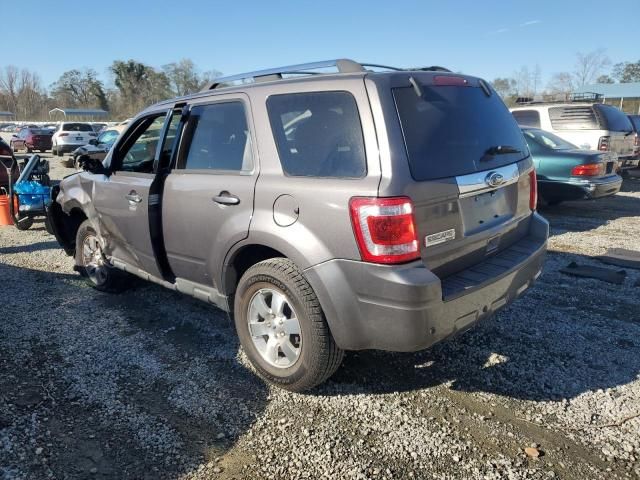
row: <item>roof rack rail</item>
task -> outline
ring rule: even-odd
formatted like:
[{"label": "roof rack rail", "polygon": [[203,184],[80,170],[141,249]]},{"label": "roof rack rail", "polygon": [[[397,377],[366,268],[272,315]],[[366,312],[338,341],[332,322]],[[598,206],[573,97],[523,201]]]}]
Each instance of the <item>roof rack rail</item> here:
[{"label": "roof rack rail", "polygon": [[582,92],[580,93],[566,93],[554,94],[538,95],[526,97],[520,97],[516,98],[515,103],[519,105],[551,104],[568,103],[578,103],[582,102],[587,103],[592,103],[601,102],[603,98],[603,95],[593,92]]},{"label": "roof rack rail", "polygon": [[[282,79],[284,75],[316,75],[323,72],[315,72],[314,70],[326,68],[333,68],[337,69],[338,73],[354,73],[367,71],[368,68],[372,68],[396,71],[405,71],[406,69],[384,65],[369,63],[361,63],[348,59],[336,59],[331,60],[300,64],[268,69],[221,77],[216,78],[204,88],[200,91],[206,91],[224,87],[235,82],[262,82]],[[441,67],[428,67],[420,70],[426,70],[435,69],[445,71],[449,71]]]}]

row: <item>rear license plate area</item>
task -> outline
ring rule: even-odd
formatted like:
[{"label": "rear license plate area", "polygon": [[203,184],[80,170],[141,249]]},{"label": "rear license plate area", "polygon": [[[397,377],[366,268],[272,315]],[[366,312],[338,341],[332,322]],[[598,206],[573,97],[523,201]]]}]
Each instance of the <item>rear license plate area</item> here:
[{"label": "rear license plate area", "polygon": [[517,185],[512,185],[495,190],[464,198],[460,200],[463,223],[465,230],[465,235],[471,235],[475,233],[492,227],[507,220],[513,216],[515,207],[514,202],[510,201],[509,190],[513,188],[517,189]]}]

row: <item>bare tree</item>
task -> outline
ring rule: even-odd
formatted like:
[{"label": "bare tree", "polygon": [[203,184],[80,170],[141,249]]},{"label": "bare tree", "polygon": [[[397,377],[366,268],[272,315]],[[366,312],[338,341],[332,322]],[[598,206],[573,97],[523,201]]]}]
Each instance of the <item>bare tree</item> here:
[{"label": "bare tree", "polygon": [[5,96],[7,97],[9,108],[15,113],[17,113],[18,107],[18,89],[19,71],[17,67],[10,65],[5,67],[3,71],[0,71],[0,88]]},{"label": "bare tree", "polygon": [[575,65],[574,76],[575,82],[578,87],[582,87],[586,84],[593,83],[606,67],[610,65],[611,62],[604,49],[599,49],[585,54],[578,52],[576,55],[577,60]]},{"label": "bare tree", "polygon": [[567,96],[574,91],[575,87],[574,76],[568,72],[560,72],[554,74],[549,82],[547,86],[547,90],[552,94],[559,94]]}]

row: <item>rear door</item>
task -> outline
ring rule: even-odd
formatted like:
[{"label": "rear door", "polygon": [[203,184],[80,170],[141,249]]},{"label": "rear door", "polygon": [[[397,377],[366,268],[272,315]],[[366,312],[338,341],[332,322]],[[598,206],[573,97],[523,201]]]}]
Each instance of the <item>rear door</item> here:
[{"label": "rear door", "polygon": [[111,160],[110,175],[103,181],[95,183],[93,202],[99,217],[102,234],[106,241],[106,255],[162,279],[162,274],[156,261],[150,235],[149,206],[156,200],[150,199],[149,191],[155,177],[155,166],[160,155],[167,147],[159,148],[163,134],[172,120],[167,111],[161,111],[141,118],[131,127],[117,145]]},{"label": "rear door", "polygon": [[162,206],[163,231],[164,243],[169,264],[176,277],[220,289],[215,280],[216,274],[231,246],[247,236],[253,211],[254,189],[258,174],[255,149],[251,130],[250,111],[248,98],[241,94],[216,97],[216,102],[208,101],[191,105],[181,142],[176,166],[172,169],[165,182]]},{"label": "rear door", "polygon": [[438,275],[445,276],[479,262],[486,257],[511,245],[526,234],[531,213],[529,202],[531,161],[528,148],[518,125],[498,95],[483,80],[451,74],[419,74],[411,79],[411,84],[391,89],[400,124],[402,137],[409,166],[410,181],[404,192],[414,201],[415,217],[421,243],[421,255],[426,265]]}]

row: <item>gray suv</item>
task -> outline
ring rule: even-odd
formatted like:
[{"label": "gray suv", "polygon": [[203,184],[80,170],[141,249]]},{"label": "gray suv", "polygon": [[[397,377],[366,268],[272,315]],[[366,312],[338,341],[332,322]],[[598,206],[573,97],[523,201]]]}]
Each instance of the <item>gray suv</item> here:
[{"label": "gray suv", "polygon": [[542,272],[549,225],[536,211],[536,176],[523,135],[503,102],[486,81],[436,67],[408,70],[337,60],[262,71],[218,79],[202,92],[153,105],[135,117],[103,161],[84,166],[86,171],[66,177],[54,191],[50,217],[57,239],[91,285],[102,291],[124,290],[131,274],[206,301],[232,313],[242,347],[258,374],[274,384],[300,392],[324,381],[339,367],[345,350],[379,349],[391,351],[421,350],[488,317],[523,293]]}]

